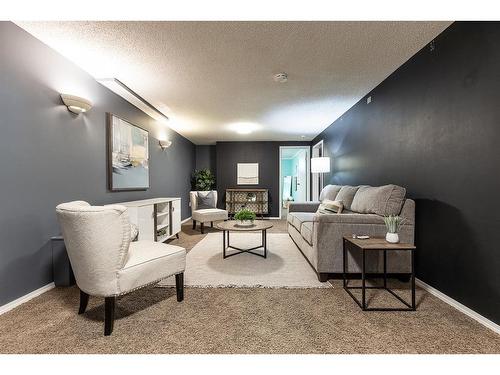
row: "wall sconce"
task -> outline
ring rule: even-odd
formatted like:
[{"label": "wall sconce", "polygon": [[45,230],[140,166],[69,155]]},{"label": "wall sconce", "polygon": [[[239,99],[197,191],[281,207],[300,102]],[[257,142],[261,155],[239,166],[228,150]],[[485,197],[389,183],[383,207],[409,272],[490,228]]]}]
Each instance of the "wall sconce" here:
[{"label": "wall sconce", "polygon": [[169,147],[171,146],[172,142],[173,141],[167,140],[159,140],[159,144],[162,150],[164,151]]},{"label": "wall sconce", "polygon": [[61,98],[63,102],[67,107],[70,112],[77,114],[84,113],[88,111],[92,108],[92,103],[88,100],[84,98],[72,95],[66,94],[60,94]]}]

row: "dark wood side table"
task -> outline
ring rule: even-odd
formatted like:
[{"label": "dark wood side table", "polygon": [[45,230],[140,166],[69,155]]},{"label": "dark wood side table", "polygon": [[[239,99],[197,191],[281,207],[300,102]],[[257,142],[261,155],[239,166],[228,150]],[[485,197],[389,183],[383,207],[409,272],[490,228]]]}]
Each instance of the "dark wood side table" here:
[{"label": "dark wood side table", "polygon": [[[364,311],[416,311],[415,296],[415,278],[414,255],[416,248],[414,245],[404,243],[392,244],[387,242],[384,238],[356,239],[345,236],[343,238],[343,287],[346,291],[360,307]],[[404,300],[392,290],[387,287],[387,251],[411,251],[411,304]],[[383,286],[366,286],[366,253],[373,251],[383,251]],[[388,307],[384,308],[368,307],[366,301],[366,289],[381,289],[388,292],[407,307],[396,308]],[[347,247],[358,249],[362,252],[362,286],[349,286],[347,278],[348,261],[347,254]],[[352,293],[352,289],[361,289],[362,293],[362,297],[360,302]]]}]

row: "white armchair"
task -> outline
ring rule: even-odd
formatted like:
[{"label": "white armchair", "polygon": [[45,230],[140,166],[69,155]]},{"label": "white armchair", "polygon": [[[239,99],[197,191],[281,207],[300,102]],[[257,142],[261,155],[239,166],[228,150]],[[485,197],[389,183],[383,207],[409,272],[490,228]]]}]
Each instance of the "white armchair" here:
[{"label": "white armchair", "polygon": [[91,206],[85,201],[75,201],[58,205],[56,211],[61,228],[70,261],[80,293],[80,302],[79,315],[84,313],[88,303],[89,296],[105,297],[105,324],[104,335],[111,335],[114,322],[114,310],[116,297],[156,282],[175,274],[176,278],[177,301],[183,301],[183,273],[185,269],[186,252],[184,248],[151,241],[141,241],[131,242],[131,227],[126,207],[121,205]]},{"label": "white armchair", "polygon": [[[191,211],[192,213],[193,229],[196,229],[196,222],[200,222],[200,228],[202,235],[204,232],[204,223],[210,222],[213,228],[213,221],[222,221],[228,219],[228,212],[225,210],[216,208],[217,202],[217,191],[216,190],[212,191],[215,199],[215,208],[208,208],[198,209],[198,191],[191,191],[190,194]],[[199,193],[208,193],[211,191],[203,191]]]}]

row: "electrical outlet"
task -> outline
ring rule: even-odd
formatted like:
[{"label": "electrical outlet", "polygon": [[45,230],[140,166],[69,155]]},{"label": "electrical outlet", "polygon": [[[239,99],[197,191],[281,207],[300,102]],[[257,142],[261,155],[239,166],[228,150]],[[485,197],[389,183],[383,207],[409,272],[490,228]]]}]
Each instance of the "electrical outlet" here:
[{"label": "electrical outlet", "polygon": [[372,101],[372,97],[370,96],[368,97],[367,98],[367,104],[370,104]]}]

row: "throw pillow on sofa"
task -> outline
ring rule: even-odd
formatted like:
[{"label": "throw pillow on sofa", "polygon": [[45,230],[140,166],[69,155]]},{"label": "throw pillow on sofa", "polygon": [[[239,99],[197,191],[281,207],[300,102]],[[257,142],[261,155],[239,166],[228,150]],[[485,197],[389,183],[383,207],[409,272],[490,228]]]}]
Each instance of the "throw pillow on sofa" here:
[{"label": "throw pillow on sofa", "polygon": [[334,201],[326,199],[321,202],[318,208],[317,213],[326,214],[339,214],[342,212],[343,208],[343,203],[340,201]]},{"label": "throw pillow on sofa", "polygon": [[319,197],[319,201],[321,202],[326,199],[332,201],[336,200],[336,197],[339,191],[341,190],[342,186],[340,185],[327,185],[322,189]]},{"label": "throw pillow on sofa", "polygon": [[345,209],[350,210],[351,210],[351,205],[353,201],[355,195],[359,187],[360,186],[351,186],[345,185],[347,186],[342,186],[342,187],[336,197],[335,200],[340,201],[342,202]]},{"label": "throw pillow on sofa", "polygon": [[405,199],[406,189],[396,185],[392,184],[378,187],[361,186],[355,194],[351,207],[351,210],[359,213],[370,214],[376,214],[382,216],[396,215],[400,214],[401,209]]}]

